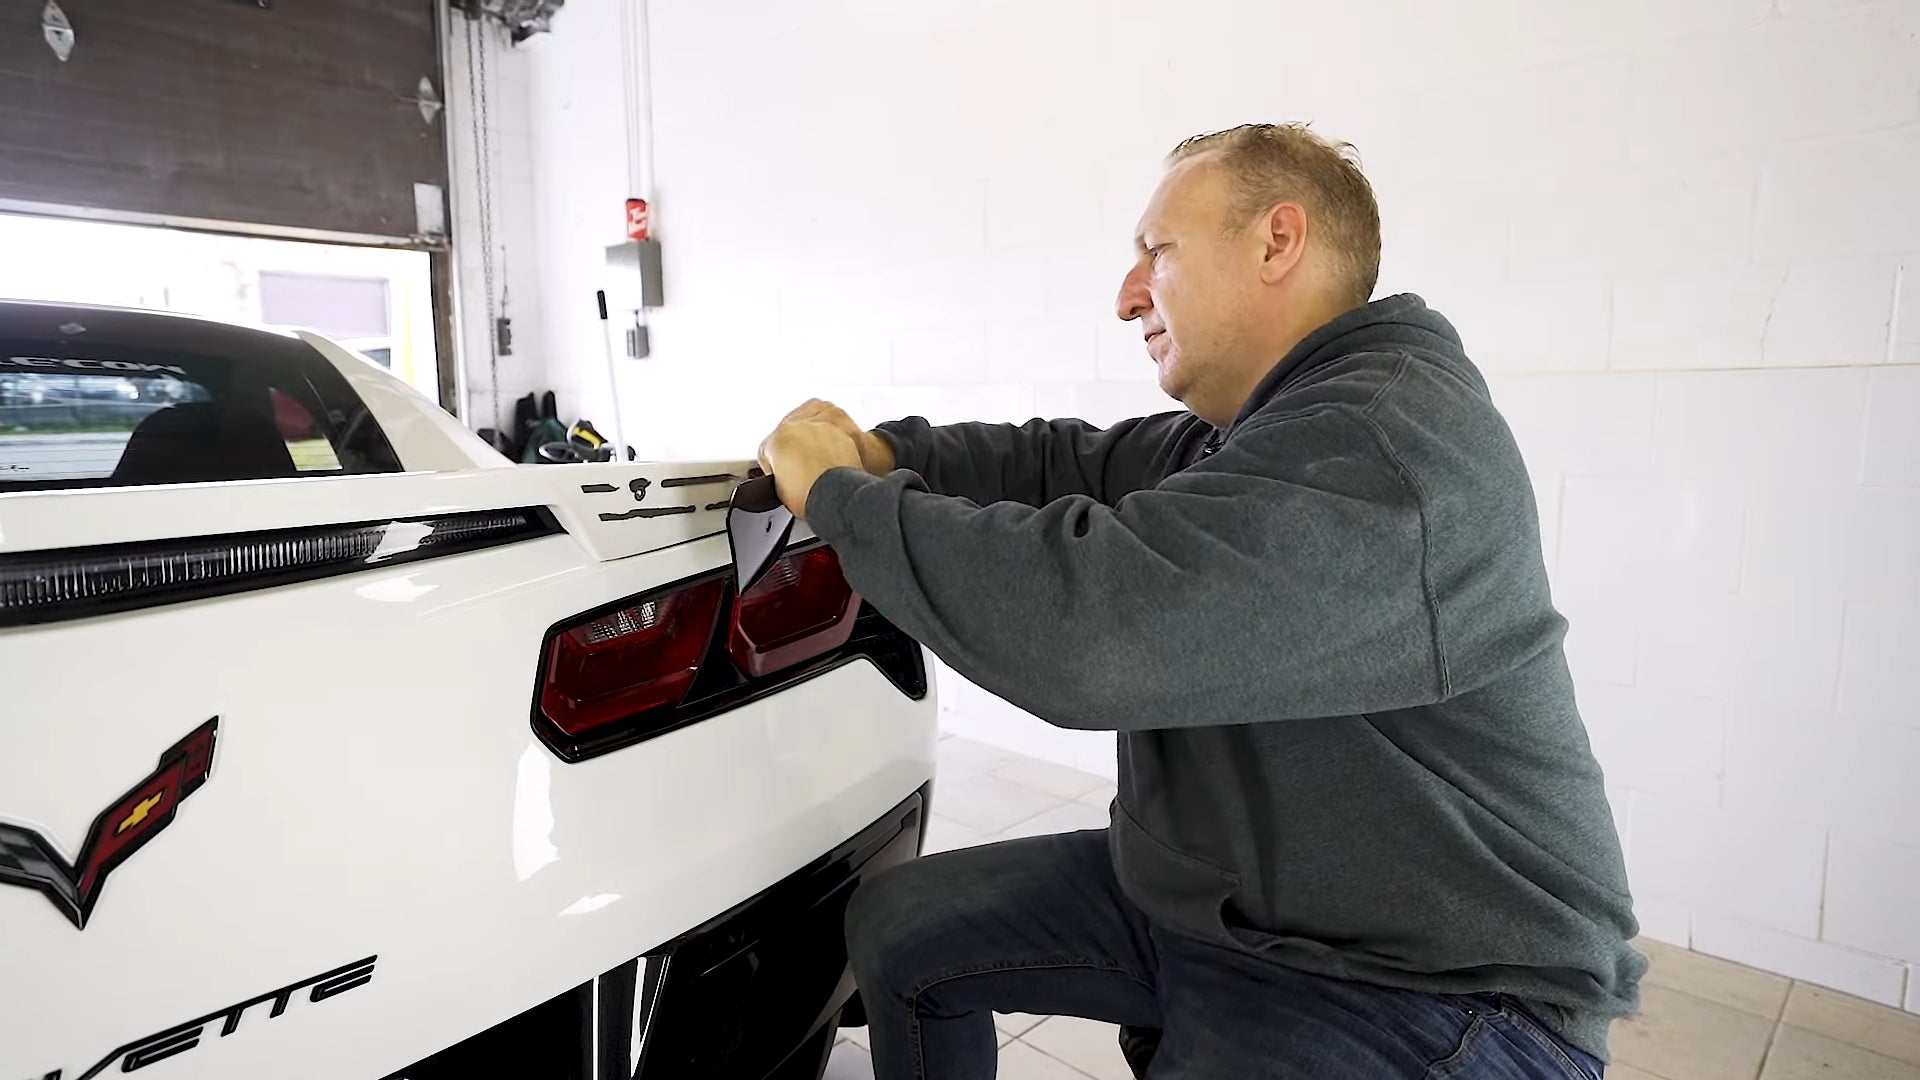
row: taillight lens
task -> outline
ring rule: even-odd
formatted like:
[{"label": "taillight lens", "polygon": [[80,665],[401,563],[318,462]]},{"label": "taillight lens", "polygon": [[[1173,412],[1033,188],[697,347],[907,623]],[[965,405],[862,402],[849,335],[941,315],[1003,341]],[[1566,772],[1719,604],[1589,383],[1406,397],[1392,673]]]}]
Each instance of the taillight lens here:
[{"label": "taillight lens", "polygon": [[758,681],[843,648],[853,636],[861,605],[830,548],[817,547],[780,558],[744,595],[732,596],[730,578],[712,578],[662,593],[560,629],[548,641],[539,694],[540,730],[548,743],[570,761],[643,739],[731,708],[769,689],[772,683]]},{"label": "taillight lens", "polygon": [[605,615],[556,635],[551,642],[542,694],[542,710],[566,735],[578,735],[644,711],[681,704],[691,688],[712,635],[725,592],[725,582],[715,579]]},{"label": "taillight lens", "polygon": [[743,673],[756,678],[831,651],[845,644],[852,634],[858,602],[832,549],[821,547],[778,560],[764,576],[735,601],[728,652]]}]

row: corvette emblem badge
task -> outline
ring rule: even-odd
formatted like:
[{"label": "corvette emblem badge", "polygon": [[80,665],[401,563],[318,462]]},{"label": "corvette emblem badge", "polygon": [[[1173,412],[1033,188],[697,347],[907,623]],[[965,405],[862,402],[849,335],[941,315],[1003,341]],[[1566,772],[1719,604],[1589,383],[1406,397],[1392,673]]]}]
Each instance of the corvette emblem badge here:
[{"label": "corvette emblem badge", "polygon": [[208,780],[219,720],[213,717],[162,753],[156,770],[96,816],[75,861],[69,863],[42,834],[20,825],[0,822],[0,882],[35,889],[44,894],[77,928],[84,929],[107,875],[168,826],[181,803]]}]

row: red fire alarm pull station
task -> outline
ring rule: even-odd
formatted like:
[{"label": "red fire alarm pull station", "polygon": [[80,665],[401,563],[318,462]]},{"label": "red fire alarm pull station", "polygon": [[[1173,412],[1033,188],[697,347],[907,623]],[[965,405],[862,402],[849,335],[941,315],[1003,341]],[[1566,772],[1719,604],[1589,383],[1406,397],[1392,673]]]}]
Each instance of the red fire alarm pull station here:
[{"label": "red fire alarm pull station", "polygon": [[626,222],[627,234],[631,240],[642,241],[650,239],[650,207],[645,199],[631,198],[626,201]]}]

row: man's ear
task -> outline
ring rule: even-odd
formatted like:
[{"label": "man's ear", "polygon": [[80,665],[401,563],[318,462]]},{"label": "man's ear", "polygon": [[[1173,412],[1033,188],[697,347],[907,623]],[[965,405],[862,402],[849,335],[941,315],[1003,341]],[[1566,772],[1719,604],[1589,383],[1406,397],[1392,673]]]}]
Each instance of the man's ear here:
[{"label": "man's ear", "polygon": [[1265,217],[1263,227],[1265,247],[1261,270],[1262,281],[1267,284],[1275,284],[1285,277],[1303,257],[1308,235],[1308,219],[1304,209],[1298,202],[1283,202],[1272,208]]}]

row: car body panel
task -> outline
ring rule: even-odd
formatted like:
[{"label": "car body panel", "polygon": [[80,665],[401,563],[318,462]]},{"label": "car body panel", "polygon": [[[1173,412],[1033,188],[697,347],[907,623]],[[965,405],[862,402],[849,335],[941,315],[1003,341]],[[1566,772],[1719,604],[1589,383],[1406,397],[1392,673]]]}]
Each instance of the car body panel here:
[{"label": "car body panel", "polygon": [[[352,522],[376,521],[510,507],[547,506],[595,560],[621,559],[724,533],[727,497],[750,463],[608,463],[430,472],[14,493],[0,492],[0,554]],[[794,541],[812,537],[811,531],[797,525]],[[634,485],[643,484],[645,498],[635,498]],[[700,484],[667,486],[692,479]]]},{"label": "car body panel", "polygon": [[[384,426],[411,403],[424,414],[391,438],[408,471],[396,474],[0,494],[0,555],[515,507],[545,507],[566,531],[488,549],[105,616],[0,630],[0,820],[34,829],[72,860],[95,817],[153,771],[161,752],[210,718],[219,718],[212,772],[166,827],[107,878],[83,930],[33,889],[0,886],[0,1078],[81,1075],[142,1038],[268,994],[268,1001],[206,1027],[192,1048],[140,1068],[152,1078],[375,1078],[420,1060],[712,919],[842,843],[925,786],[934,772],[935,700],[906,696],[870,662],[856,659],[735,709],[588,761],[564,763],[533,734],[532,712],[543,642],[550,629],[594,609],[728,566],[724,502],[748,462],[502,466],[481,440],[452,437],[421,395],[345,351],[355,386]],[[372,980],[317,1002],[304,986],[274,1015],[273,992],[373,956]],[[628,516],[631,509],[693,508],[659,516]]]},{"label": "car body panel", "polygon": [[369,360],[315,333],[300,331],[294,334],[332,362],[370,409],[403,462],[412,470],[511,469],[513,463],[415,388]]}]

